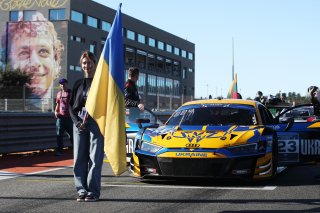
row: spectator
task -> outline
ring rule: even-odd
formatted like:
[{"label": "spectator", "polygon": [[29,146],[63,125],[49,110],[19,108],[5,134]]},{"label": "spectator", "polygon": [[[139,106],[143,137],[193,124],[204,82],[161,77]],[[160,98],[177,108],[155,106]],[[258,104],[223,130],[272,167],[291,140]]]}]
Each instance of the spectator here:
[{"label": "spectator", "polygon": [[80,58],[80,63],[85,76],[84,78],[75,82],[71,98],[69,104],[69,111],[74,124],[74,178],[76,189],[78,193],[77,201],[82,202],[82,201],[91,202],[97,201],[100,197],[101,183],[101,173],[104,155],[104,138],[100,131],[98,126],[94,120],[86,111],[85,106],[87,96],[94,76],[96,61],[95,57],[90,51],[84,51]]},{"label": "spectator", "polygon": [[71,141],[71,144],[73,144],[73,124],[71,119],[70,116],[68,106],[69,108],[69,102],[71,94],[71,90],[69,89],[68,88],[68,81],[64,78],[63,78],[59,80],[60,87],[61,89],[57,94],[56,100],[55,115],[56,121],[57,143],[57,148],[56,155],[59,156],[63,154],[63,140],[64,132],[67,132]]},{"label": "spectator", "polygon": [[260,91],[258,91],[255,98],[253,99],[256,101],[260,102],[265,105],[266,103],[266,98],[264,97],[262,92]]}]

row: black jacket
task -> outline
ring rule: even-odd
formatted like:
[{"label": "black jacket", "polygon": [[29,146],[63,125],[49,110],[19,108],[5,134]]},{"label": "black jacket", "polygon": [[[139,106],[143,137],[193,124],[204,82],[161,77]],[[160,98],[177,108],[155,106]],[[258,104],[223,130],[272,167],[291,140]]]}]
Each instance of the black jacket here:
[{"label": "black jacket", "polygon": [[70,99],[69,104],[69,112],[73,122],[76,126],[80,123],[82,122],[82,120],[78,115],[78,113],[82,111],[82,109],[85,105],[86,99],[86,97],[85,97],[88,91],[88,88],[90,88],[92,82],[92,78],[88,78],[90,79],[81,79],[75,82]]},{"label": "black jacket", "polygon": [[125,88],[124,92],[125,96],[125,107],[136,107],[140,104],[140,100],[137,87],[134,81],[128,79],[125,84]]}]

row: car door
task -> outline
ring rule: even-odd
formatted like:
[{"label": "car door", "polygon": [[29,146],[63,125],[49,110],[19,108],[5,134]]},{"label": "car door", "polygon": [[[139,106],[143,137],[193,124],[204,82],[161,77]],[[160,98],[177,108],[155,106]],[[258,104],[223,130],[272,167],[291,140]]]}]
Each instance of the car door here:
[{"label": "car door", "polygon": [[[279,165],[287,165],[304,164],[313,162],[320,161],[320,121],[316,120],[312,121],[298,119],[297,121],[294,117],[284,122],[279,122],[273,125],[273,129],[276,130],[278,137],[278,144],[279,156],[278,154]],[[276,119],[278,122],[280,116],[286,112],[282,112]],[[296,110],[306,105],[294,107]]]}]

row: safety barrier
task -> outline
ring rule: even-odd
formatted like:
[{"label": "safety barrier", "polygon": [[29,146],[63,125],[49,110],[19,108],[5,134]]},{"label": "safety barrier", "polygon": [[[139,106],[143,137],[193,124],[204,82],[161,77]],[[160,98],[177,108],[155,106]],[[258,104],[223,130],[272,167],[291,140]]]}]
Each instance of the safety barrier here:
[{"label": "safety barrier", "polygon": [[[54,113],[10,113],[0,113],[0,154],[39,150],[52,149],[56,148],[56,132]],[[66,135],[64,141],[64,146],[72,146]]]}]

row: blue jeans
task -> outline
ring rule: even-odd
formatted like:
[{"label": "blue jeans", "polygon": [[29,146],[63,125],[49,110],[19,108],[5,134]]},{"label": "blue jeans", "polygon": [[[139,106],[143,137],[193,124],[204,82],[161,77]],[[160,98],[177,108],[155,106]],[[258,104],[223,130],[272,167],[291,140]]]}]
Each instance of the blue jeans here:
[{"label": "blue jeans", "polygon": [[95,121],[89,116],[85,129],[81,131],[76,127],[74,125],[74,178],[76,189],[79,195],[86,194],[94,196],[98,198],[100,197],[101,183],[101,175],[104,156],[104,138],[101,133]]},{"label": "blue jeans", "polygon": [[69,136],[72,145],[73,143],[73,123],[70,117],[59,117],[61,118],[57,118],[56,125],[57,143],[57,150],[58,152],[62,152],[63,148],[63,137],[65,132],[67,132]]}]

